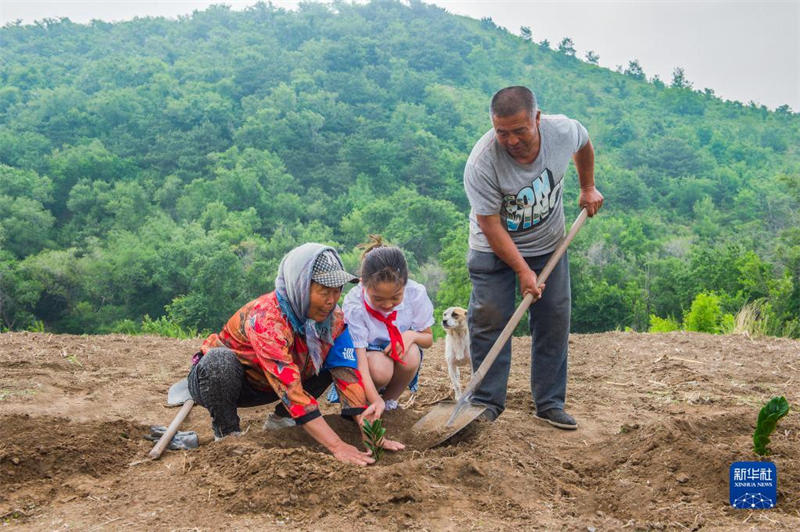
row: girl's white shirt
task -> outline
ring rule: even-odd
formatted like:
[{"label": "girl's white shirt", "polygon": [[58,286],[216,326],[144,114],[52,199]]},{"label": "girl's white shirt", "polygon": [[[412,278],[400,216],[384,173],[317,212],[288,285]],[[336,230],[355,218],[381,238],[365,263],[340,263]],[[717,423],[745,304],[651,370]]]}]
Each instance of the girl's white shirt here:
[{"label": "girl's white shirt", "polygon": [[[349,290],[345,297],[342,307],[344,315],[355,348],[365,348],[370,344],[388,342],[389,336],[386,326],[368,313],[364,305],[365,298],[368,298],[361,283]],[[409,330],[422,331],[433,325],[434,321],[432,304],[423,285],[409,279],[404,289],[404,296],[403,301],[389,312],[377,311],[386,316],[396,309],[397,313],[395,323],[401,333]],[[376,308],[370,304],[370,308]]]}]

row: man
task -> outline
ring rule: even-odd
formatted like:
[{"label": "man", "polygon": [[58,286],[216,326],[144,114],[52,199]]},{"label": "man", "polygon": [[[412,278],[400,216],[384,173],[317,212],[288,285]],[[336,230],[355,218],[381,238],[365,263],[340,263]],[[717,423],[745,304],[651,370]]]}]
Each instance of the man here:
[{"label": "man", "polygon": [[[586,208],[590,217],[602,206],[603,196],[594,186],[594,152],[586,130],[580,123],[561,115],[541,115],[534,95],[527,87],[515,86],[499,90],[491,100],[491,119],[494,126],[475,145],[465,166],[464,185],[471,205],[468,267],[473,287],[469,304],[468,317],[473,370],[478,368],[515,310],[515,285],[517,280],[522,294],[532,293],[534,302],[529,311],[529,323],[532,345],[531,387],[538,419],[562,429],[576,429],[578,424],[565,410],[568,341],[571,309],[570,279],[567,254],[561,258],[547,281],[547,289],[536,287],[537,277],[564,234],[563,181],[570,159],[574,161],[580,181],[579,205]],[[473,402],[488,407],[485,416],[492,420],[504,411],[511,358],[511,344],[507,342],[473,396]]]}]

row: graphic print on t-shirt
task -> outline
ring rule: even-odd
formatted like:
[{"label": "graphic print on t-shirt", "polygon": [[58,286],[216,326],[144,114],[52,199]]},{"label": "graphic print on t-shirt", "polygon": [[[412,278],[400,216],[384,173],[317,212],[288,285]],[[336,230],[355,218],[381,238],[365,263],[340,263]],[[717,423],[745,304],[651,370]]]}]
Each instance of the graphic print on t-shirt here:
[{"label": "graphic print on t-shirt", "polygon": [[549,217],[557,203],[562,187],[562,182],[554,183],[552,172],[548,169],[544,169],[540,176],[532,181],[531,186],[526,186],[515,195],[511,194],[504,196],[502,214],[506,221],[506,227],[509,232],[524,232],[543,222]]}]

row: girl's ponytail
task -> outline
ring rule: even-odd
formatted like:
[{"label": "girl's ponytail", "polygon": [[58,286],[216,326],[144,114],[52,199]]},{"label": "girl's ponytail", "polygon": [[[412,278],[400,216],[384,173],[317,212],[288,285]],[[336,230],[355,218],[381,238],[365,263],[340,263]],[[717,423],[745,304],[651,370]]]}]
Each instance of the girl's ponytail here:
[{"label": "girl's ponytail", "polygon": [[403,253],[398,247],[386,245],[380,235],[369,234],[369,241],[358,246],[363,249],[360,273],[362,283],[366,286],[373,286],[377,283],[388,282],[404,285],[408,282],[408,266]]}]

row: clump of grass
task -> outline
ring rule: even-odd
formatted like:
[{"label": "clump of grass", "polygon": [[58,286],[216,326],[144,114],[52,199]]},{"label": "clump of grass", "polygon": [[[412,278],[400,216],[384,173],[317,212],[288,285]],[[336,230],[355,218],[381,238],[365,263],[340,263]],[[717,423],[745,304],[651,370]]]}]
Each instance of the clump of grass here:
[{"label": "clump of grass", "polygon": [[362,426],[362,430],[366,438],[365,444],[372,454],[376,461],[380,459],[384,450],[381,444],[387,430],[382,425],[382,420],[377,418],[374,422],[365,419]]},{"label": "clump of grass", "polygon": [[46,332],[44,322],[41,320],[34,320],[29,326],[27,329],[29,332],[33,332],[42,333]]},{"label": "clump of grass", "polygon": [[736,315],[733,331],[734,334],[743,334],[753,338],[766,335],[768,331],[768,314],[763,301],[758,300],[745,304]]},{"label": "clump of grass", "polygon": [[755,453],[761,456],[765,456],[771,453],[767,447],[770,441],[769,437],[776,427],[778,420],[787,414],[789,410],[789,403],[782,395],[781,397],[773,397],[761,410],[758,415],[757,424],[753,437]]}]

